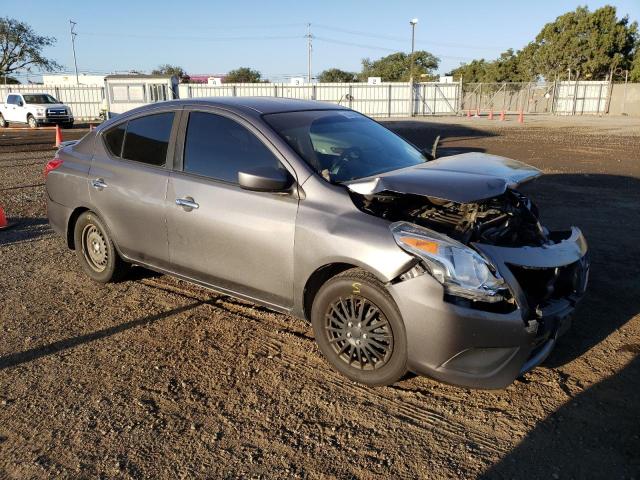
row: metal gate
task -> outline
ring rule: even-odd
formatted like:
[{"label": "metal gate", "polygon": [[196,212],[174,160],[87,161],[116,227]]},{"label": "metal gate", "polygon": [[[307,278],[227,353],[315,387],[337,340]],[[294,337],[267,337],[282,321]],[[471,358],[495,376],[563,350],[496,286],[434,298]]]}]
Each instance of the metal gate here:
[{"label": "metal gate", "polygon": [[372,117],[405,117],[416,115],[456,114],[459,108],[461,95],[461,85],[457,83],[424,83],[416,84],[412,87],[410,83],[395,82],[372,85],[361,83],[324,83],[297,85],[282,83],[225,84],[217,86],[210,85],[184,84],[179,85],[179,98],[192,98],[226,96],[265,96],[314,100],[343,105]]},{"label": "metal gate", "polygon": [[554,113],[562,115],[603,114],[607,112],[607,105],[610,89],[610,82],[606,81],[564,81],[562,82],[557,82],[555,100]]}]

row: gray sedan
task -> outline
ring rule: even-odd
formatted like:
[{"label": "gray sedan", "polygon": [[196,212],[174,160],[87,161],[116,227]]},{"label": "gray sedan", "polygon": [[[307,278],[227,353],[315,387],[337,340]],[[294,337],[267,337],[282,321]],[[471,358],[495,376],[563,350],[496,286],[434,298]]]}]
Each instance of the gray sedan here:
[{"label": "gray sedan", "polygon": [[166,102],[136,109],[106,122],[79,141],[65,144],[45,169],[49,222],[75,252],[85,273],[99,283],[121,279],[133,263],[310,320],[319,348],[333,367],[351,379],[370,385],[391,384],[410,372],[469,387],[501,388],[543,361],[569,326],[575,305],[585,291],[588,274],[587,244],[579,228],[550,232],[540,224],[535,205],[516,188],[541,174],[536,168],[503,157],[472,153],[435,159],[435,151],[423,152],[374,121],[349,109],[324,103],[272,98],[220,98]]}]

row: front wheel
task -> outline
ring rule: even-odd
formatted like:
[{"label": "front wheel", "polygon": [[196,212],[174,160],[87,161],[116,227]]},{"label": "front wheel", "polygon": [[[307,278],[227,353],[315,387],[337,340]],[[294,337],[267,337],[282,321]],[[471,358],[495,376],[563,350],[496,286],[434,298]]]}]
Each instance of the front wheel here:
[{"label": "front wheel", "polygon": [[336,369],[352,380],[369,385],[389,385],[400,379],[407,372],[407,345],[405,328],[401,316],[393,299],[384,286],[375,276],[361,269],[350,269],[332,278],[321,287],[313,302],[311,318],[316,340],[323,354]]},{"label": "front wheel", "polygon": [[119,256],[103,222],[91,210],[81,214],[75,223],[74,235],[75,249],[82,268],[93,280],[103,283],[119,280],[125,276],[129,269],[130,265],[124,262]]},{"label": "front wheel", "polygon": [[34,129],[38,127],[38,125],[37,120],[31,115],[29,115],[27,119],[28,127]]}]

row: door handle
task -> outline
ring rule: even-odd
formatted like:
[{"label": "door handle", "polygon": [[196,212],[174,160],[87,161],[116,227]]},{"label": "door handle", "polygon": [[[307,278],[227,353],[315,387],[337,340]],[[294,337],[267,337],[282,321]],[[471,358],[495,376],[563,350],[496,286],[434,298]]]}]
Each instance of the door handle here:
[{"label": "door handle", "polygon": [[198,209],[199,208],[199,204],[195,202],[193,198],[191,197],[187,197],[183,198],[180,198],[176,199],[176,205],[183,207],[186,211],[190,211],[194,209]]},{"label": "door handle", "polygon": [[101,190],[108,186],[107,185],[102,178],[98,178],[91,181],[91,186],[96,189],[99,190]]}]

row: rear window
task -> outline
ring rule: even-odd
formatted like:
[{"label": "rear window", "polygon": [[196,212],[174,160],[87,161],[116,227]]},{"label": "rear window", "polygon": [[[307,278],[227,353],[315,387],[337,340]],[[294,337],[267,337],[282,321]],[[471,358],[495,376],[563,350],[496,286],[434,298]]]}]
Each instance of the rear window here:
[{"label": "rear window", "polygon": [[122,152],[122,148],[126,127],[126,123],[123,123],[109,130],[104,134],[105,140],[107,147],[111,154],[115,156],[120,157]]},{"label": "rear window", "polygon": [[138,118],[115,126],[108,130],[104,134],[105,143],[110,153],[115,156],[151,165],[162,166],[166,165],[166,158],[174,116],[174,112],[167,112]]}]

